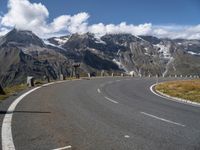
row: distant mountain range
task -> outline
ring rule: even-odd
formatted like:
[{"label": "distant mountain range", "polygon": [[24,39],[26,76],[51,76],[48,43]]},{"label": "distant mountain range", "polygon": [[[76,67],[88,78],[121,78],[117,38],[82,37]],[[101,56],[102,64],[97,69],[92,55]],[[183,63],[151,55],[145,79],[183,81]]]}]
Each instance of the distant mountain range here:
[{"label": "distant mountain range", "polygon": [[99,73],[103,70],[107,73],[113,72],[118,73],[125,72],[137,76],[160,75],[158,76],[181,75],[200,75],[200,40],[170,39],[161,39],[151,36],[136,36],[129,34],[110,34],[100,37],[94,35],[89,33],[80,35],[76,34],[59,37],[53,37],[45,40],[40,38],[30,31],[25,31],[14,29],[1,38],[0,36],[0,80],[3,86],[25,82],[28,75],[34,76],[36,78],[42,78],[46,75],[53,79],[57,79],[61,73],[68,77],[72,70],[73,63],[80,63],[80,73],[85,74],[89,72],[94,72]]}]

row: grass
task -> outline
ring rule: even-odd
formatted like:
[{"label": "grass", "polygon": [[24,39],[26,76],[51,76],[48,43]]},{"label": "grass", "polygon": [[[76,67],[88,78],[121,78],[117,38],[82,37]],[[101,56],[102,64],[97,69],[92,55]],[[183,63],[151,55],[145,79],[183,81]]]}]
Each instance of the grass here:
[{"label": "grass", "polygon": [[[0,95],[0,101],[4,100],[9,97],[16,94],[17,93],[28,88],[26,84],[20,84],[18,85],[11,86],[4,88],[6,89],[3,89],[6,94],[4,95]],[[44,84],[48,82],[47,81],[39,80],[35,80],[35,86],[39,86]],[[77,78],[74,77],[72,78],[67,78],[67,80],[73,80]]]},{"label": "grass", "polygon": [[200,102],[200,80],[184,80],[180,81],[171,81],[163,83],[160,84],[155,87],[155,89],[165,94],[175,97],[181,98],[195,102]]},{"label": "grass", "polygon": [[3,100],[9,97],[10,96],[11,96],[27,88],[27,85],[25,84],[18,84],[20,85],[15,85],[10,87],[6,87],[4,90],[6,94],[4,95],[0,95],[0,100]]}]

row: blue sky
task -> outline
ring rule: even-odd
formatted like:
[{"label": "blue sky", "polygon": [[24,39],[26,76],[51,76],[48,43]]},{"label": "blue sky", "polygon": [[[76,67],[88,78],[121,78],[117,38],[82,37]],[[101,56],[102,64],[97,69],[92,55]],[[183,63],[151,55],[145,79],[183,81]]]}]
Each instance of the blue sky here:
[{"label": "blue sky", "polygon": [[[23,5],[28,6],[33,5],[33,2],[37,4],[38,8],[42,10],[41,13],[27,12],[30,10],[25,10],[30,17],[38,15],[38,16],[44,16],[35,22],[45,22],[45,27],[50,26],[54,19],[59,17],[63,15],[67,15],[72,17],[83,12],[88,14],[84,16],[82,13],[82,21],[80,24],[81,32],[92,25],[102,23],[106,31],[108,30],[106,25],[114,24],[116,27],[114,30],[112,27],[112,33],[118,29],[123,27],[123,31],[134,33],[143,34],[158,33],[156,32],[147,30],[147,25],[152,30],[160,28],[159,34],[166,35],[171,32],[177,29],[183,31],[188,29],[194,27],[199,29],[200,19],[200,0],[28,0],[21,0],[22,1],[28,1],[30,4],[19,2],[20,0],[4,0],[0,0],[0,12],[1,20],[0,26],[6,28],[10,26],[16,26],[22,29],[23,25],[18,22],[10,21],[12,17],[17,17],[20,15],[22,19],[25,18],[30,22],[31,20],[26,18],[27,17],[26,12],[23,11],[24,14],[16,14],[16,16],[13,16],[15,10],[17,13],[16,9],[24,9]],[[59,27],[60,31],[54,31],[60,33],[64,31],[72,33],[77,31],[74,28],[71,32],[71,27],[70,25],[68,29]],[[137,28],[135,29],[139,25],[144,25],[145,31],[140,32],[136,32]],[[8,1],[12,3],[11,7],[13,11],[9,15],[8,10]],[[46,8],[48,12],[48,15],[44,13]],[[40,2],[45,8],[39,6]],[[124,25],[119,25],[123,22],[127,23]],[[84,23],[87,23],[87,27],[83,26]],[[34,30],[33,25],[29,28]],[[76,24],[75,24],[76,28],[80,27]],[[35,32],[41,32],[40,30]],[[65,17],[65,22],[67,22]],[[95,25],[95,30],[97,27]],[[98,30],[100,27],[98,25]],[[124,30],[124,26],[126,27]],[[140,26],[138,30],[141,28]]]},{"label": "blue sky", "polygon": [[[138,24],[150,22],[154,24],[170,24],[189,25],[196,24],[200,23],[200,0],[29,0],[32,2],[40,2],[44,4],[48,9],[50,13],[50,21],[54,18],[63,14],[76,14],[80,12],[88,12],[91,16],[89,20],[90,24],[101,22],[106,23],[114,23],[116,24],[125,21],[128,23]],[[8,0],[0,0],[1,5],[0,6],[0,10],[7,11],[6,2]]]}]

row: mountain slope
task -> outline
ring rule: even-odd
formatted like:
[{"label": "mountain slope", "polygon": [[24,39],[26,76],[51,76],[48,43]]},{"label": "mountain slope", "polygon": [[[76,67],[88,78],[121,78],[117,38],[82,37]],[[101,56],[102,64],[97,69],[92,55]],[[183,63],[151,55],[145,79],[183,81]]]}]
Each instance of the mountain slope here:
[{"label": "mountain slope", "polygon": [[[59,37],[54,37],[45,40],[41,39],[36,35],[30,31],[23,31],[14,29],[0,39],[0,81],[5,86],[10,84],[14,84],[26,81],[26,77],[29,75],[42,79],[44,75],[48,75],[51,79],[58,79],[60,74],[67,76],[71,74],[73,63],[80,63],[80,73],[85,74],[89,72],[100,72],[103,70],[108,73],[113,72],[124,72],[133,74],[136,76],[160,75],[158,76],[181,75],[200,75],[200,40],[190,40],[178,39],[174,40],[170,39],[161,39],[150,36],[134,36],[130,34],[109,34],[102,37],[96,37],[94,34],[88,33],[80,35],[76,34]],[[7,61],[7,65],[3,64]]]}]

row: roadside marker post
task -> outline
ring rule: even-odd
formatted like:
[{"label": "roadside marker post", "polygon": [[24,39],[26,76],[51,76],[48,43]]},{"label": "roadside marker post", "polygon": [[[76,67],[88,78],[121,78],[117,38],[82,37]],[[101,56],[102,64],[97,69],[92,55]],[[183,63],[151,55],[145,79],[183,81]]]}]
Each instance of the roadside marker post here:
[{"label": "roadside marker post", "polygon": [[89,74],[88,72],[88,78],[92,77],[91,76],[90,72]]},{"label": "roadside marker post", "polygon": [[28,76],[27,79],[27,86],[29,87],[33,87],[34,85],[34,77],[32,76]]}]

